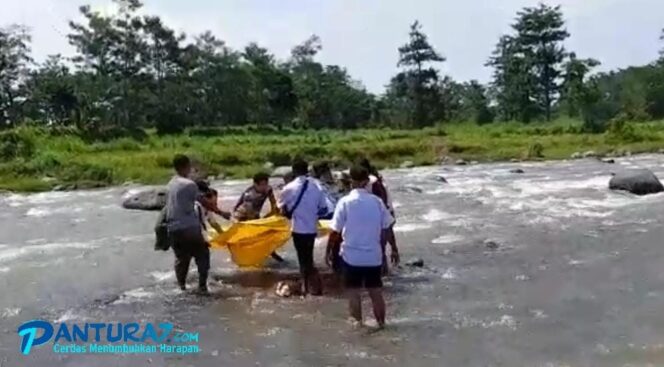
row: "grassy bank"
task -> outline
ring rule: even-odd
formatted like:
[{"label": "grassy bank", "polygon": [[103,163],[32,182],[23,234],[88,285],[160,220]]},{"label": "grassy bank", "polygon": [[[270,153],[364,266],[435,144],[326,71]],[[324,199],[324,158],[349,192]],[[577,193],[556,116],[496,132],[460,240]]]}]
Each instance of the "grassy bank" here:
[{"label": "grassy bank", "polygon": [[525,125],[513,123],[500,123],[482,126],[470,124],[449,124],[444,126],[419,130],[387,130],[270,132],[235,131],[218,134],[201,132],[177,136],[158,136],[151,134],[140,140],[124,138],[103,142],[89,142],[74,134],[61,133],[57,134],[40,129],[26,128],[3,132],[0,136],[0,189],[16,191],[44,191],[58,187],[79,188],[100,187],[121,184],[127,181],[149,184],[163,183],[171,174],[171,159],[175,153],[186,153],[196,158],[211,175],[222,175],[235,178],[248,177],[263,168],[266,162],[272,162],[276,166],[289,164],[293,156],[302,156],[312,160],[325,159],[344,166],[361,156],[368,156],[382,167],[393,167],[410,160],[417,165],[435,164],[444,156],[459,159],[486,161],[517,159],[565,159],[575,152],[593,151],[603,154],[613,151],[649,152],[664,148],[664,122],[630,123],[601,134],[582,134],[580,123],[572,121],[561,121],[553,123]]}]

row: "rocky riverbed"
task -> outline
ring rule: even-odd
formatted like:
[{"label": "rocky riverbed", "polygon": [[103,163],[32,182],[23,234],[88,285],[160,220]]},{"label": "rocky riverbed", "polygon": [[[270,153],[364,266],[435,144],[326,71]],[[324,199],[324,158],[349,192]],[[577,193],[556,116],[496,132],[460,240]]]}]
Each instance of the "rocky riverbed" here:
[{"label": "rocky riverbed", "polygon": [[[172,254],[154,252],[152,229],[157,213],[122,210],[122,198],[143,188],[130,187],[93,191],[44,193],[0,196],[0,366],[9,366],[389,366],[639,366],[664,364],[664,217],[664,194],[641,196],[607,189],[611,174],[627,169],[647,168],[664,178],[664,155],[621,157],[612,165],[593,159],[537,163],[515,163],[402,169],[386,172],[386,179],[394,195],[398,213],[397,234],[404,260],[422,264],[395,269],[386,282],[389,329],[372,335],[347,325],[345,303],[336,293],[317,298],[279,298],[274,292],[275,283],[296,273],[296,260],[290,245],[282,251],[288,259],[288,265],[269,264],[264,272],[237,271],[223,251],[213,254],[212,298],[201,298],[176,291],[172,270]],[[73,322],[171,322],[182,330],[200,332],[200,354],[182,357],[172,355],[116,356],[57,355],[47,348],[39,348],[26,357],[20,355],[16,326],[32,318]],[[216,182],[225,205],[231,205],[248,182]],[[316,258],[322,263],[322,245]]]}]

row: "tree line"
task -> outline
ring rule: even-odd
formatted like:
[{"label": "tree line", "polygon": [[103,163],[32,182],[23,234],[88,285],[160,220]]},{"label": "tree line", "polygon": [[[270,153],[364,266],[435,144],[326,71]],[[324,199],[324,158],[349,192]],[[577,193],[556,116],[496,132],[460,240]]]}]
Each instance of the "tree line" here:
[{"label": "tree line", "polygon": [[446,61],[445,57],[432,45],[419,22],[413,23],[403,46],[398,49],[397,72],[381,95],[371,94],[341,66],[321,64],[315,57],[323,47],[320,38],[314,35],[293,48],[288,60],[279,60],[267,49],[253,42],[241,50],[233,50],[209,31],[191,38],[168,27],[159,16],[141,14],[141,0],[113,0],[118,6],[117,14],[103,15],[86,6],[80,7],[82,22],[70,22],[68,40],[77,52],[69,59],[56,54],[38,65],[31,59],[31,39],[26,26],[14,25],[0,29],[0,129],[26,124],[71,128],[93,137],[118,136],[154,127],[161,134],[181,132],[186,129],[216,129],[248,125],[269,128],[351,129],[365,127],[419,128],[443,122],[472,121],[482,124],[498,121],[546,121],[565,116],[582,119],[588,132],[600,132],[612,121],[664,119],[664,57],[649,64],[606,73],[594,72],[600,61],[580,57],[564,48],[563,43],[569,36],[560,6],[537,5],[517,12],[511,33],[500,37],[486,64],[493,69],[492,81],[486,85],[474,80],[462,83],[442,74],[436,66]]}]

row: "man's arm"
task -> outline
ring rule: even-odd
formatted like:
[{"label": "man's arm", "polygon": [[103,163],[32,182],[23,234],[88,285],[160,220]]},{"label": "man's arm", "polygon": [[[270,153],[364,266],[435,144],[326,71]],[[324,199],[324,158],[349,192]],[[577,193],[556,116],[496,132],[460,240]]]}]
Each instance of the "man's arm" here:
[{"label": "man's arm", "polygon": [[279,207],[278,207],[276,198],[274,194],[274,190],[270,188],[268,195],[268,199],[270,203],[270,211],[268,215],[269,216],[276,215],[279,211]]},{"label": "man's arm", "polygon": [[191,205],[185,205],[184,211],[188,214],[195,214],[195,203],[198,201],[200,193],[197,184],[192,181],[184,188],[186,194],[186,198],[191,201]]},{"label": "man's arm", "polygon": [[342,242],[342,237],[340,233],[335,231],[332,231],[329,236],[326,251],[326,255],[325,257],[327,265],[332,268],[334,264],[335,257],[339,252],[340,247]]},{"label": "man's arm", "polygon": [[233,209],[233,212],[236,212],[241,205],[243,204],[244,200],[244,192],[239,198],[236,204]]},{"label": "man's arm", "polygon": [[287,184],[281,192],[277,201],[277,207],[282,214],[287,210],[287,206],[286,208],[287,203],[290,199],[291,194],[292,190],[292,186]]},{"label": "man's arm", "polygon": [[383,255],[385,255],[385,249],[388,242],[391,248],[391,262],[396,265],[400,262],[400,258],[399,253],[394,236],[393,228],[392,227],[394,223],[394,218],[388,210],[385,205],[381,203],[382,218],[381,247],[383,250]]},{"label": "man's arm", "polygon": [[346,214],[344,202],[342,200],[337,206],[330,224],[331,231],[328,241],[326,252],[326,262],[328,266],[333,267],[335,256],[339,253],[340,247],[343,241],[342,232],[346,222]]}]

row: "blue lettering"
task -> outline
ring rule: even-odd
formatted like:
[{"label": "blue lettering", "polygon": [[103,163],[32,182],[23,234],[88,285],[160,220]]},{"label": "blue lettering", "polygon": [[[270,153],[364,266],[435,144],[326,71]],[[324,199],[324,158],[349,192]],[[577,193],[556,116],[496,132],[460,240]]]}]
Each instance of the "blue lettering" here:
[{"label": "blue lettering", "polygon": [[163,332],[162,333],[159,337],[157,341],[159,343],[166,341],[171,331],[173,330],[174,326],[170,323],[160,323],[159,326]]},{"label": "blue lettering", "polygon": [[122,337],[122,324],[118,322],[117,327],[117,336],[113,336],[112,332],[113,328],[113,324],[108,324],[107,327],[107,341],[113,343],[121,341]]},{"label": "blue lettering", "polygon": [[86,323],[83,329],[79,325],[75,324],[72,327],[73,340],[76,342],[76,341],[87,342],[88,340],[88,324]]},{"label": "blue lettering", "polygon": [[71,334],[70,333],[65,323],[61,323],[54,339],[54,342],[58,343],[60,339],[63,338],[68,342],[72,342]]},{"label": "blue lettering", "polygon": [[[44,344],[53,336],[53,326],[48,322],[41,320],[33,320],[20,325],[17,331],[18,335],[22,337],[21,346],[21,350],[22,354],[27,355],[29,354],[32,347]],[[36,337],[38,330],[43,330],[43,334],[39,337]]]},{"label": "blue lettering", "polygon": [[157,342],[157,334],[155,329],[152,323],[147,323],[146,326],[145,330],[141,339],[141,342],[144,342],[149,338],[156,342]]},{"label": "blue lettering", "polygon": [[129,341],[140,342],[140,339],[134,335],[139,331],[140,327],[138,323],[129,323],[125,325],[124,326],[124,340],[125,342]]},{"label": "blue lettering", "polygon": [[100,342],[101,341],[101,337],[100,330],[104,328],[106,324],[102,323],[92,323],[87,325],[95,330],[95,340],[96,342]]}]

